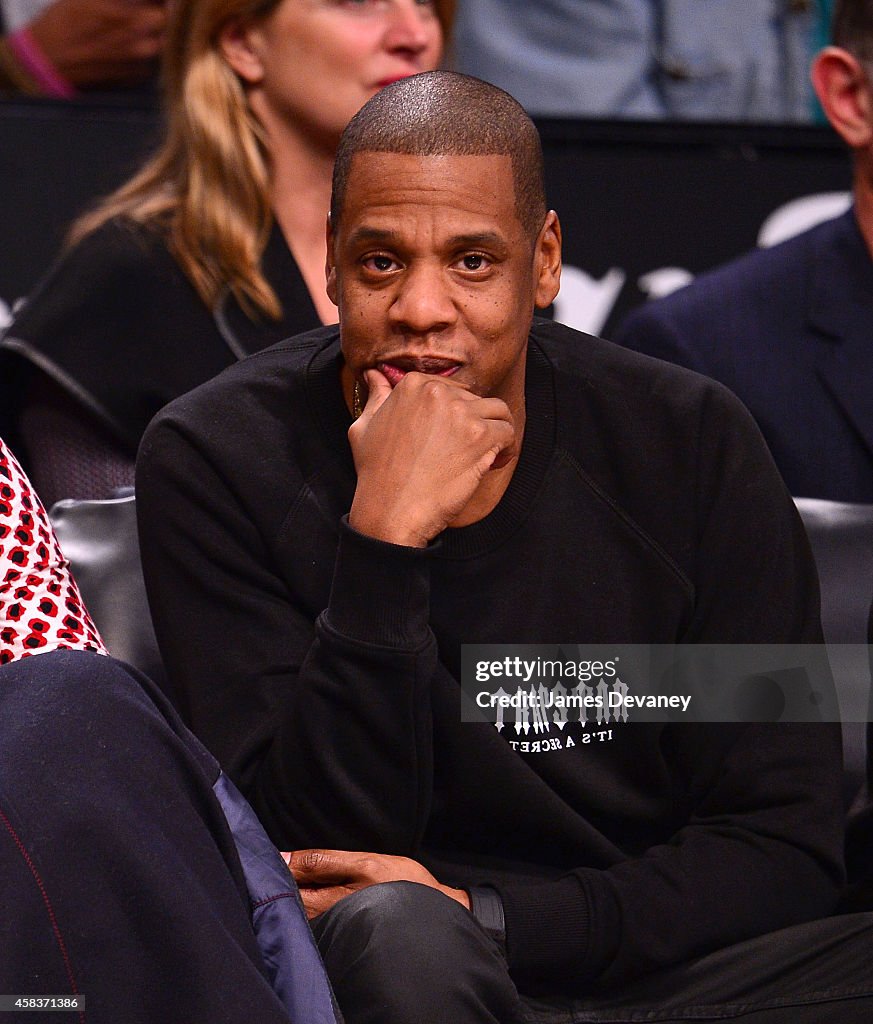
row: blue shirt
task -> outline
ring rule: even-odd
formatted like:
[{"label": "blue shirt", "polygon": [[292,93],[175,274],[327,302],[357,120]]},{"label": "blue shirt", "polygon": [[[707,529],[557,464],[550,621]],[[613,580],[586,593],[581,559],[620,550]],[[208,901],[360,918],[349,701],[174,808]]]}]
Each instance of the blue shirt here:
[{"label": "blue shirt", "polygon": [[814,0],[693,0],[507,0],[460,0],[454,36],[457,70],[486,79],[513,94],[531,114],[543,116],[649,118],[697,120],[806,121],[812,117],[812,95],[808,72],[817,24]]}]

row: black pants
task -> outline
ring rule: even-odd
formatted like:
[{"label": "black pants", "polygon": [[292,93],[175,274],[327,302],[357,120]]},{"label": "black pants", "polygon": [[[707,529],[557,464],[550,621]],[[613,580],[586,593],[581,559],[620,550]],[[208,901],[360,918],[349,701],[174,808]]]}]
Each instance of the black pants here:
[{"label": "black pants", "polygon": [[866,1024],[873,1020],[873,914],[855,914],[796,926],[737,945],[678,968],[648,976],[618,992],[589,999],[531,999],[518,994],[497,945],[459,904],[432,889],[410,883],[393,883],[369,888],[346,898],[314,922],[314,931],[347,1024],[556,1024],[640,1022],[741,1021],[745,1024]]},{"label": "black pants", "polygon": [[288,1024],[289,1017],[269,985],[252,929],[248,897],[232,837],[212,789],[219,768],[145,679],[118,662],[90,653],[58,651],[0,667],[0,995],[85,995],[86,1012],[0,1012],[3,1024],[76,1021],[94,1024]]}]

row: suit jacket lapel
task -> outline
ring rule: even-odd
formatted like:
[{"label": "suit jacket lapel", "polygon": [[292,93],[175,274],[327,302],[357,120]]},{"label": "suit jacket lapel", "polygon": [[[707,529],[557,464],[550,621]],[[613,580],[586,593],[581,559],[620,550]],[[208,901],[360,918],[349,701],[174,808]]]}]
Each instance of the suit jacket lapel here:
[{"label": "suit jacket lapel", "polygon": [[813,253],[808,296],[807,317],[814,330],[827,338],[819,354],[817,372],[824,385],[851,422],[868,450],[873,455],[873,318],[873,263],[851,210],[833,222],[833,232],[819,236]]}]

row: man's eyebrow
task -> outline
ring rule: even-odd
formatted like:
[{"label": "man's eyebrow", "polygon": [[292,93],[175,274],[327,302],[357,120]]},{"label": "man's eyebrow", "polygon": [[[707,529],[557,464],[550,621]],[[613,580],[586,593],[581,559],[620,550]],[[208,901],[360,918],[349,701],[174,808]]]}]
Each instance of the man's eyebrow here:
[{"label": "man's eyebrow", "polygon": [[[445,248],[452,250],[471,248],[488,248],[503,251],[508,249],[507,239],[498,232],[485,230],[480,232],[472,232],[455,235],[446,240],[444,244]],[[350,233],[348,240],[350,245],[372,244],[390,246],[402,241],[401,236],[395,231],[389,228],[381,228],[361,224]]]},{"label": "man's eyebrow", "polygon": [[508,249],[508,244],[506,238],[497,232],[488,231],[466,233],[454,236],[447,240],[447,248],[453,249],[476,248],[484,248],[497,249],[502,251]]},{"label": "man's eyebrow", "polygon": [[375,244],[390,244],[396,241],[398,237],[396,232],[390,229],[384,229],[363,225],[350,232],[348,242],[353,245],[357,245],[362,243]]}]

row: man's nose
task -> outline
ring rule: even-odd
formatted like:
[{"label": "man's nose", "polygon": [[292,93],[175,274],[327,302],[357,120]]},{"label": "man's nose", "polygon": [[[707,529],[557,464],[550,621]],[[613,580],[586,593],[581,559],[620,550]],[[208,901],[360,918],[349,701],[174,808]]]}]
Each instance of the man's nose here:
[{"label": "man's nose", "polygon": [[399,52],[414,56],[418,56],[432,44],[436,42],[440,28],[438,20],[432,8],[409,0],[395,0],[388,15],[388,23],[385,36],[385,47],[393,52]]},{"label": "man's nose", "polygon": [[407,269],[389,311],[392,324],[396,329],[418,335],[423,335],[444,330],[455,322],[458,313],[446,280],[440,268],[435,266],[421,266]]}]

